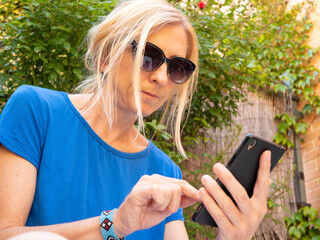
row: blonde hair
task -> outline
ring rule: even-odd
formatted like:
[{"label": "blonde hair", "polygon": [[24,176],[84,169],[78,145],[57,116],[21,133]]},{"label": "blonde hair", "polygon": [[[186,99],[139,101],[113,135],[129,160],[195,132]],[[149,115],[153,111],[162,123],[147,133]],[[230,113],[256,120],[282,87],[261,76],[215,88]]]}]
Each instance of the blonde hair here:
[{"label": "blonde hair", "polygon": [[[117,78],[111,77],[116,75],[116,66],[121,58],[126,49],[130,46],[133,39],[138,40],[138,43],[134,60],[132,80],[133,82],[134,99],[137,111],[138,125],[138,129],[143,129],[144,125],[141,107],[140,84],[140,65],[142,58],[145,44],[148,38],[151,34],[167,24],[177,24],[183,26],[188,37],[188,46],[187,57],[198,66],[198,44],[196,35],[192,26],[187,18],[178,10],[164,0],[132,0],[123,2],[118,6],[100,22],[93,26],[90,30],[87,37],[88,49],[85,59],[86,66],[90,73],[89,77],[78,86],[77,90],[83,93],[88,93],[96,96],[94,104],[101,100],[105,114],[111,127],[114,119],[116,119],[115,112]],[[197,82],[198,68],[195,71],[187,82],[178,86],[178,90],[172,99],[168,99],[163,116],[163,120],[167,112],[166,122],[173,131],[174,128],[174,140],[178,150],[182,156],[187,157],[182,146],[180,137],[181,133],[181,123],[186,109],[189,105]]]}]

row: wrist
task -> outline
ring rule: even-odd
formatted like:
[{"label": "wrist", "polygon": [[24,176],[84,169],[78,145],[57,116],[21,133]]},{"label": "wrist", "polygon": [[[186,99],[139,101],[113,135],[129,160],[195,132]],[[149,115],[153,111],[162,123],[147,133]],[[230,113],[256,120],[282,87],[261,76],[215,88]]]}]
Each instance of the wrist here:
[{"label": "wrist", "polygon": [[114,209],[110,211],[104,211],[101,213],[100,220],[100,229],[104,240],[124,240],[124,235],[120,232],[115,229],[114,222],[114,218],[113,218],[116,211],[116,209]]},{"label": "wrist", "polygon": [[129,234],[125,234],[123,231],[119,230],[121,229],[120,226],[121,222],[120,217],[117,213],[118,213],[118,209],[115,209],[113,214],[113,218],[114,230],[115,233],[118,238],[123,238],[127,236]]}]

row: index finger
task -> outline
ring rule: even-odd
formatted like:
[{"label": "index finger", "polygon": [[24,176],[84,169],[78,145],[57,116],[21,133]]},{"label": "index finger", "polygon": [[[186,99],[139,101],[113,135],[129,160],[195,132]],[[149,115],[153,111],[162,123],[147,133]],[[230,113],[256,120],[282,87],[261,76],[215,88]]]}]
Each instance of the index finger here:
[{"label": "index finger", "polygon": [[179,185],[183,194],[183,197],[185,197],[189,198],[198,202],[202,202],[201,201],[198,189],[197,189],[185,180],[173,178],[167,177],[160,175],[156,174],[157,177],[161,180],[166,181]]},{"label": "index finger", "polygon": [[271,153],[270,151],[266,151],[262,153],[262,154],[259,161],[259,167],[256,182],[254,188],[253,197],[259,200],[260,201],[265,202],[266,199],[268,194],[268,189],[271,181],[270,178],[271,157]]}]

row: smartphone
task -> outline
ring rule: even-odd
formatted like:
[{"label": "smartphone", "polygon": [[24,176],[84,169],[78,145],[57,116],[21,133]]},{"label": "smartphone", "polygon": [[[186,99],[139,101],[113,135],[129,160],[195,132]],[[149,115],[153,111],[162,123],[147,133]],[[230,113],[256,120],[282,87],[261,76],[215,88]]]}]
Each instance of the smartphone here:
[{"label": "smartphone", "polygon": [[[249,197],[252,197],[253,193],[254,186],[256,181],[259,164],[259,160],[262,153],[266,150],[271,150],[271,162],[270,173],[272,170],[283,155],[286,149],[282,146],[269,141],[251,134],[248,134],[244,139],[226,166],[234,176],[246,190]],[[214,220],[208,212],[204,205],[201,203],[192,216],[192,220],[197,223],[203,224],[215,227],[218,227]],[[219,179],[217,179],[217,182],[226,193],[234,202],[236,204],[229,192]]]}]

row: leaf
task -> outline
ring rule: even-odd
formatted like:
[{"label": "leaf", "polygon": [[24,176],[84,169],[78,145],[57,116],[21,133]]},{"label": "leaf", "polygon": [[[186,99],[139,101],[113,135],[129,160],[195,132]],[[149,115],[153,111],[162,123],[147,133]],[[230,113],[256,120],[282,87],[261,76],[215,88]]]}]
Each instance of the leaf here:
[{"label": "leaf", "polygon": [[51,29],[54,30],[62,30],[70,33],[71,32],[70,29],[67,28],[63,26],[52,26]]},{"label": "leaf", "polygon": [[46,57],[40,56],[39,57],[44,63],[48,63],[48,59],[44,58]]},{"label": "leaf", "polygon": [[311,219],[309,220],[314,220],[318,215],[318,210],[316,208],[310,207],[311,208],[306,208],[303,212],[304,216],[308,217],[309,218]]},{"label": "leaf", "polygon": [[319,230],[315,232],[314,237],[313,235],[311,240],[320,240],[320,231]]},{"label": "leaf", "polygon": [[302,240],[310,240],[312,239],[308,236],[304,236],[303,235]]},{"label": "leaf", "polygon": [[307,104],[303,107],[302,112],[305,113],[309,113],[310,114],[312,110],[312,108],[311,104]]},{"label": "leaf", "polygon": [[298,239],[301,239],[301,232],[297,229],[295,229],[293,233],[294,237]]},{"label": "leaf", "polygon": [[50,19],[52,18],[52,16],[50,12],[46,11],[45,12],[45,16]]},{"label": "leaf", "polygon": [[259,43],[261,43],[266,39],[263,33],[258,40]]},{"label": "leaf", "polygon": [[42,48],[38,46],[34,48],[34,51],[37,53],[41,52]]},{"label": "leaf", "polygon": [[[284,218],[286,225],[286,226],[290,227],[293,223],[293,222],[290,218],[286,217],[284,217]],[[269,204],[269,201],[268,202]],[[272,200],[272,202],[273,202],[273,201]]]},{"label": "leaf", "polygon": [[74,55],[76,57],[79,55],[77,50],[76,49],[72,47],[70,51],[72,55]]},{"label": "leaf", "polygon": [[82,79],[83,75],[82,76],[82,71],[79,69],[73,69],[73,73],[76,75],[78,79]]},{"label": "leaf", "polygon": [[256,62],[254,61],[250,61],[248,65],[247,66],[248,68],[252,68],[256,67]]},{"label": "leaf", "polygon": [[172,139],[172,137],[169,133],[165,132],[161,132],[161,136],[163,139],[168,141],[168,140]]},{"label": "leaf", "polygon": [[320,229],[320,218],[314,218],[316,219],[312,220],[312,224],[316,226],[316,228]]},{"label": "leaf", "polygon": [[305,122],[301,122],[296,124],[295,125],[295,129],[296,133],[301,133],[305,134],[308,127],[308,126]]},{"label": "leaf", "polygon": [[63,73],[63,69],[64,69],[63,65],[59,62],[54,62],[53,65],[53,69],[57,72],[55,73],[59,74]]},{"label": "leaf", "polygon": [[287,87],[285,85],[281,84],[280,85],[279,83],[275,85],[275,91],[276,93],[280,91],[280,92],[285,93],[287,91]]},{"label": "leaf", "polygon": [[66,42],[64,42],[63,45],[64,48],[69,51],[71,48],[71,47],[70,43]]},{"label": "leaf", "polygon": [[280,122],[278,126],[278,131],[283,134],[286,134],[287,132],[288,127],[286,122]]},{"label": "leaf", "polygon": [[288,232],[291,237],[294,233],[296,229],[296,227],[294,226],[292,226],[290,227]]}]

